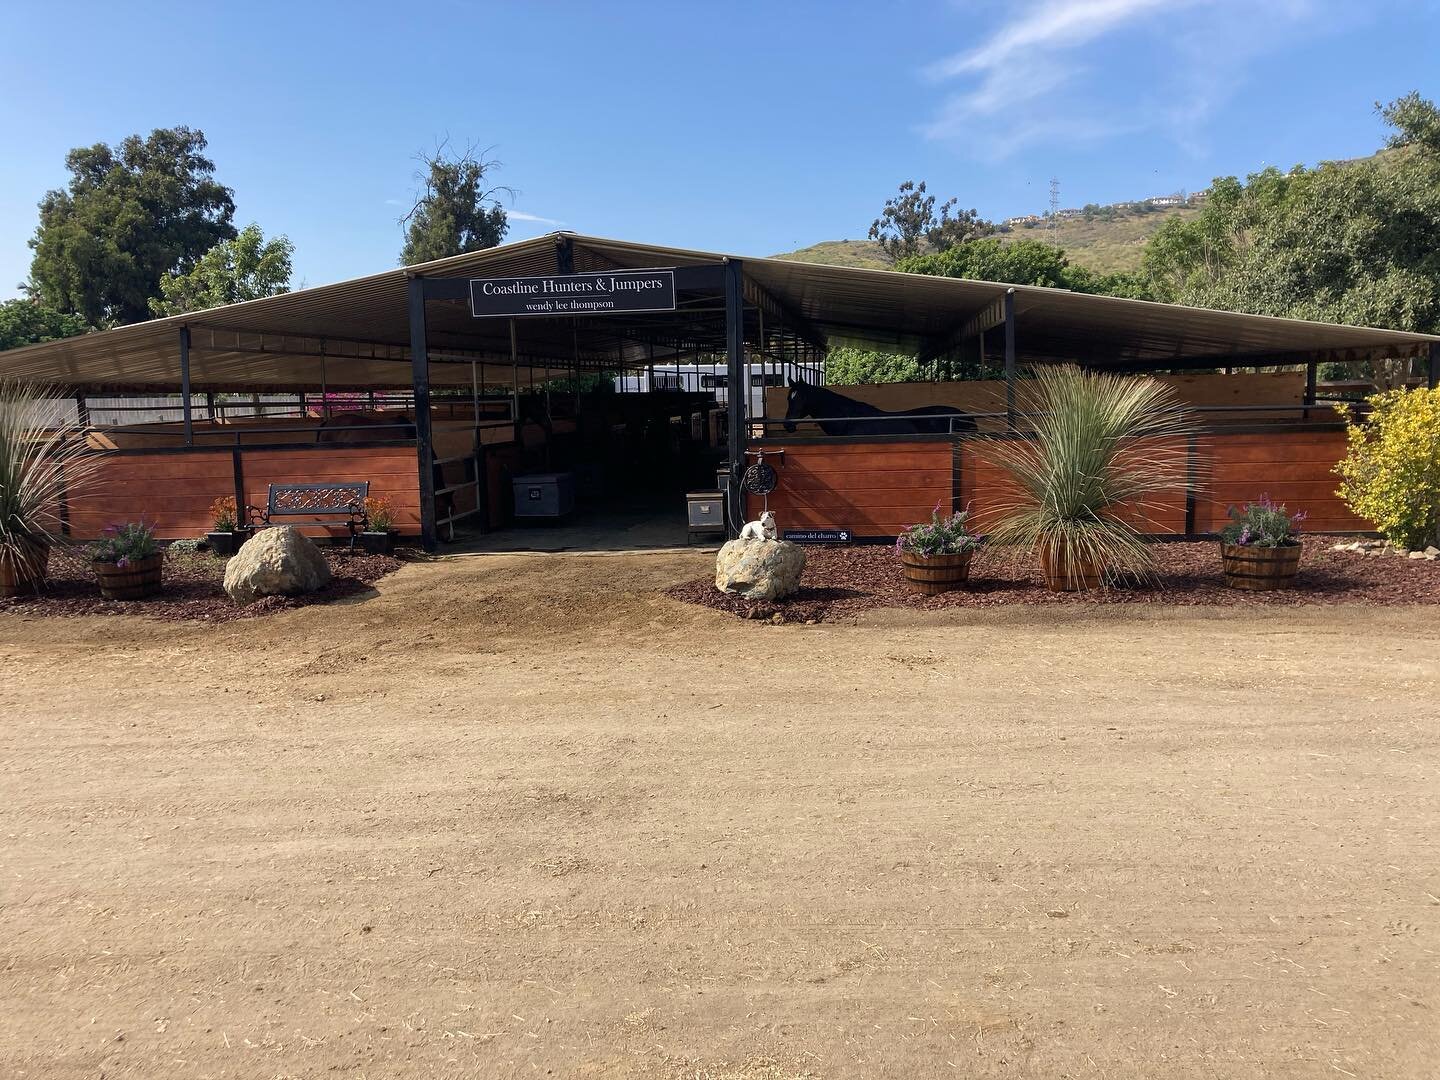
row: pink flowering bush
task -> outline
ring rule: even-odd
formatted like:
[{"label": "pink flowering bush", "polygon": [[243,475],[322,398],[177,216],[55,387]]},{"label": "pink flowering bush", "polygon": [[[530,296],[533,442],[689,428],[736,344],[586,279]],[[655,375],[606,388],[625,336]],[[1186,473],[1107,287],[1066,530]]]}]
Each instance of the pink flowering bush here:
[{"label": "pink flowering bush", "polygon": [[162,549],[154,537],[154,526],[143,521],[118,523],[107,526],[101,539],[90,546],[89,553],[92,561],[110,563],[121,569],[126,569],[134,562],[157,554]]}]

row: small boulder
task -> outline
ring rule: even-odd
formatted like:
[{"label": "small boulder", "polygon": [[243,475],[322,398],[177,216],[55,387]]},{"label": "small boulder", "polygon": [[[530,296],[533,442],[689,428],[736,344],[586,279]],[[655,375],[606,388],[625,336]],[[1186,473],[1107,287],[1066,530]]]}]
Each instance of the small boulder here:
[{"label": "small boulder", "polygon": [[793,543],[775,540],[736,539],[728,542],[721,548],[716,561],[715,585],[718,590],[752,600],[774,601],[791,595],[798,589],[806,561],[803,549]]},{"label": "small boulder", "polygon": [[246,605],[265,595],[295,595],[315,591],[329,582],[331,575],[328,564],[317,546],[294,528],[286,526],[261,530],[243,544],[227,565],[224,580],[224,591],[237,603]]},{"label": "small boulder", "polygon": [[1423,560],[1429,558],[1423,550],[1413,550],[1408,553],[1408,558],[1414,560]]}]

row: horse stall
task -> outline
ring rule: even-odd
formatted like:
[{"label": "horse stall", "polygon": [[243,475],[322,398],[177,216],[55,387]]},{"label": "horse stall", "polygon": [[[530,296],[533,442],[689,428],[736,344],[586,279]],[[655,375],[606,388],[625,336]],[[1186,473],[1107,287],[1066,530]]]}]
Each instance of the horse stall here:
[{"label": "horse stall", "polygon": [[[1403,363],[1431,385],[1440,382],[1440,337],[1276,319],[1032,287],[728,255],[557,233],[416,266],[0,353],[0,375],[65,389],[88,428],[87,445],[104,457],[98,490],[65,506],[66,529],[82,540],[111,522],[146,517],[166,539],[202,534],[217,497],[263,507],[270,484],[364,483],[392,504],[400,532],[428,548],[519,524],[516,497],[536,473],[576,493],[574,515],[588,546],[628,546],[687,541],[686,505],[724,506],[717,523],[731,536],[765,504],[742,481],[762,454],[779,481],[768,500],[784,528],[886,540],[939,507],[970,507],[982,523],[1004,495],[1003,480],[986,461],[986,439],[1026,437],[1022,395],[1027,371],[1058,362],[1111,372],[1159,373],[1200,416],[1204,428],[1189,449],[1206,494],[1168,509],[1156,529],[1171,535],[1200,535],[1217,527],[1228,503],[1266,494],[1309,512],[1314,529],[1365,530],[1334,498],[1331,470],[1343,451],[1343,431],[1316,382],[1320,364]],[[828,387],[826,357],[838,345],[912,356],[929,382]],[[1003,378],[961,380],[965,372],[998,372]]]},{"label": "horse stall", "polygon": [[[803,420],[764,424],[765,436],[753,440],[748,452],[776,468],[777,486],[767,497],[747,495],[747,513],[754,517],[768,507],[784,529],[845,536],[856,541],[890,541],[909,525],[928,519],[933,510],[969,510],[982,531],[1012,490],[1004,473],[985,452],[1000,438],[1025,438],[1024,414],[1006,415],[1007,386],[1001,381],[830,386],[822,407],[836,416],[843,398],[854,403],[855,423],[838,426]],[[1188,471],[1202,484],[1200,495],[1147,511],[1143,527],[1155,536],[1206,537],[1223,528],[1229,507],[1264,495],[1308,515],[1307,529],[1325,532],[1369,532],[1374,525],[1351,514],[1335,493],[1334,468],[1346,451],[1345,427],[1332,405],[1307,398],[1304,371],[1265,373],[1156,375],[1199,420],[1200,433],[1187,446]],[[893,430],[905,422],[867,414],[867,406],[908,418],[928,417],[920,410],[947,407],[965,418],[949,422],[954,431],[899,434]],[[776,392],[769,411],[784,414],[791,391]],[[866,427],[892,429],[890,434],[867,434]]]}]

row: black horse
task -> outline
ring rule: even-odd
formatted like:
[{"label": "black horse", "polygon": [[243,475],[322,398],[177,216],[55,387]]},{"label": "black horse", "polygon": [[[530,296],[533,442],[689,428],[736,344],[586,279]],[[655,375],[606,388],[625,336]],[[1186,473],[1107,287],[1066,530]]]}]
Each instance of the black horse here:
[{"label": "black horse", "polygon": [[797,418],[824,417],[818,423],[824,433],[831,436],[934,434],[976,431],[976,420],[962,410],[949,406],[927,406],[896,414],[801,380],[790,380],[784,428],[788,432],[795,432]]}]

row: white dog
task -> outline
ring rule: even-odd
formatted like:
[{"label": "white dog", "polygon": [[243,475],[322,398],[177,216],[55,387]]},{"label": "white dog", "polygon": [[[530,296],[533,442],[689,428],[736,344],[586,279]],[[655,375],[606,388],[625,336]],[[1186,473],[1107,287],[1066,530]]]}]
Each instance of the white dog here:
[{"label": "white dog", "polygon": [[741,540],[776,540],[778,536],[778,530],[773,513],[768,510],[762,513],[758,520],[746,523],[741,530],[740,536]]}]

